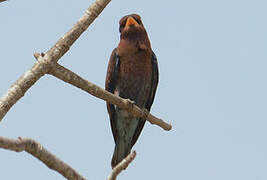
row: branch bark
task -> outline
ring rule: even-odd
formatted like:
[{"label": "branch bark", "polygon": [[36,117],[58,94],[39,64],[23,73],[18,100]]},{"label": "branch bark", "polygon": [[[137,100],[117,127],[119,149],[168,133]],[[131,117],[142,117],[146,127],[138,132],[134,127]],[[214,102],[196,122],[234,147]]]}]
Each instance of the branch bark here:
[{"label": "branch bark", "polygon": [[83,177],[71,167],[51,153],[40,144],[32,139],[24,138],[12,139],[8,138],[0,137],[0,147],[6,149],[18,152],[24,151],[27,152],[41,161],[49,168],[58,172],[63,176],[70,180],[85,180],[85,178]]},{"label": "branch bark", "polygon": [[[84,79],[78,75],[64,67],[56,63],[55,63],[51,70],[48,73],[64,81],[65,82],[69,83],[87,92],[94,96],[104,100],[119,107],[123,109],[125,109],[133,115],[137,117],[143,117],[148,120],[151,124],[154,124],[159,126],[168,131],[172,129],[171,125],[156,117],[149,113],[147,110],[141,109],[137,106],[133,104],[130,100],[121,98],[122,97],[117,96],[88,81]],[[36,53],[35,56],[38,60],[40,56],[40,55]]]},{"label": "branch bark", "polygon": [[53,47],[45,53],[45,56],[41,58],[34,64],[32,68],[25,73],[10,87],[6,93],[0,100],[0,122],[9,110],[19,99],[23,97],[26,92],[30,87],[50,70],[54,63],[55,63],[68,51],[71,46],[88,27],[102,11],[111,0],[96,0],[86,11],[85,13],[69,31],[62,37],[61,37]]},{"label": "branch bark", "polygon": [[110,175],[107,180],[116,180],[116,178],[120,173],[121,171],[126,169],[128,166],[134,159],[136,155],[136,152],[134,151],[125,158],[116,166],[115,167]]}]

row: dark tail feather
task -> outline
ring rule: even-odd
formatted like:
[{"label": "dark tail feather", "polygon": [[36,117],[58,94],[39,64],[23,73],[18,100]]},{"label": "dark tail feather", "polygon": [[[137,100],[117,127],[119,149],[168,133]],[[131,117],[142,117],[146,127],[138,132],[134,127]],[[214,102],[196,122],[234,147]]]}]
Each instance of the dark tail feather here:
[{"label": "dark tail feather", "polygon": [[130,154],[131,148],[132,147],[130,143],[125,142],[123,138],[119,138],[118,136],[118,139],[117,139],[113,155],[111,163],[112,169],[119,163],[128,155]]}]

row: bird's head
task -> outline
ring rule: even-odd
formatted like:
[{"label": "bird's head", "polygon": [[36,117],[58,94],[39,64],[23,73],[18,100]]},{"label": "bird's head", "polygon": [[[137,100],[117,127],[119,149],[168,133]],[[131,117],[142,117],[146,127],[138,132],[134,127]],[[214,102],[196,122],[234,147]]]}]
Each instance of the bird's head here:
[{"label": "bird's head", "polygon": [[121,39],[132,41],[139,41],[148,40],[147,32],[146,31],[142,23],[141,18],[138,14],[132,14],[122,17],[119,23],[119,30],[121,34]]}]

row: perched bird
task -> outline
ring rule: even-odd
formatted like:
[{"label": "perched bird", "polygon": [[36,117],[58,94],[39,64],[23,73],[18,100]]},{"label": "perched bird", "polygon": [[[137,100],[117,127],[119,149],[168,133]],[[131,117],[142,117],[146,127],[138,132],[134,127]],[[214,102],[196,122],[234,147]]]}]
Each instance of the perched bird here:
[{"label": "perched bird", "polygon": [[[154,99],[158,81],[158,66],[156,57],[151,48],[150,42],[146,31],[142,23],[140,15],[135,14],[127,15],[122,18],[119,23],[120,41],[117,47],[113,51],[109,61],[105,85],[105,89],[110,92],[123,98],[129,99],[135,103],[138,107],[147,109],[149,112]],[[107,107],[110,119],[111,127],[115,143],[115,149],[111,163],[112,169],[130,153],[133,146],[136,142],[142,130],[146,119],[134,117],[125,110],[119,108],[112,104],[107,103]]]}]

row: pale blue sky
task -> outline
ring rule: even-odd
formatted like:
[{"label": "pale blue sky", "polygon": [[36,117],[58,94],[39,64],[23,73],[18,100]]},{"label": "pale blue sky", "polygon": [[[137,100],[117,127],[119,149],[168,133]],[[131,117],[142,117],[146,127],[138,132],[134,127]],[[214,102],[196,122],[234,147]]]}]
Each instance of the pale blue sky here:
[{"label": "pale blue sky", "polygon": [[[118,1],[113,0],[109,5],[59,62],[73,71],[92,82],[104,87],[104,83],[109,56],[119,40],[118,21],[122,16],[132,13],[140,14],[149,35],[153,49],[159,59],[160,79],[158,90],[151,113],[173,124],[173,130],[168,132],[147,123],[137,143],[134,148],[137,152],[137,157],[124,173],[117,178],[131,180],[137,179],[220,180],[267,180],[267,146],[266,142],[267,132],[267,87],[266,83],[267,71],[267,48],[266,1],[227,0],[221,1],[204,0],[172,1],[156,1],[130,0]],[[89,179],[106,179],[111,171],[110,165],[114,144],[106,109],[105,102],[51,76],[45,76],[34,85],[25,95],[8,113],[0,125],[0,136],[12,138],[29,137],[38,141],[50,151],[77,170],[81,174]],[[0,4],[0,47],[1,51],[0,58],[0,97],[4,94],[10,85],[21,75],[35,63],[33,52],[46,52],[81,16],[85,10],[93,1],[82,0],[78,1],[54,0],[39,1],[29,0],[17,1],[12,0]],[[0,179],[12,180],[17,179],[47,179],[60,180],[65,178],[50,169],[27,153],[17,153],[0,149]]]}]

